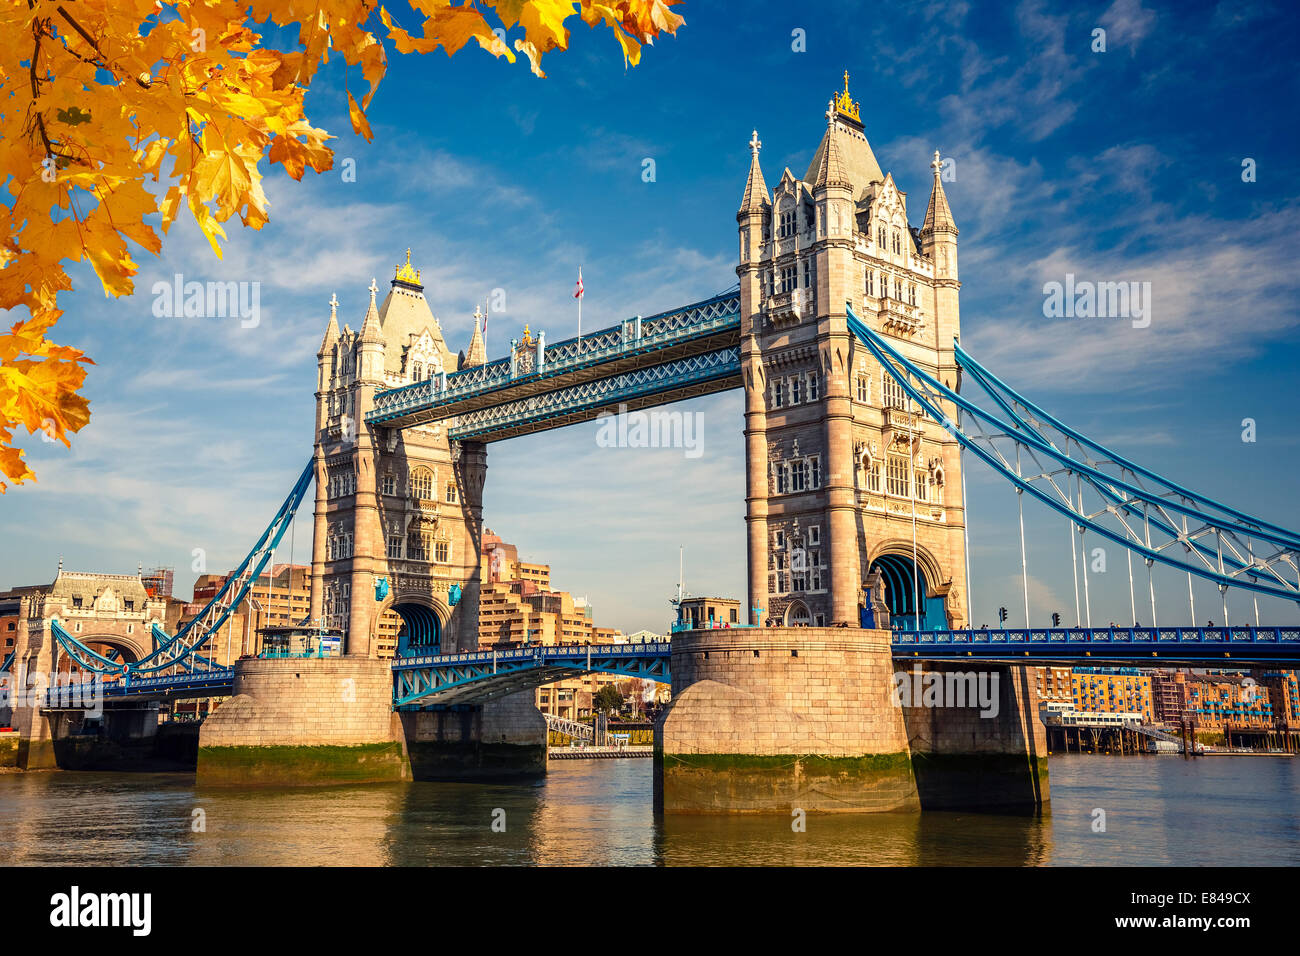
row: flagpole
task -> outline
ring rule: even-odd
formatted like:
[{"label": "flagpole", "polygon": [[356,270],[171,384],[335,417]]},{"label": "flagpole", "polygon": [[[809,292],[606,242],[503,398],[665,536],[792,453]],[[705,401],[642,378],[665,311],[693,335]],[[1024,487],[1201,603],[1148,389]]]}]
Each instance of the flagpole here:
[{"label": "flagpole", "polygon": [[582,278],[580,265],[579,272],[579,293],[577,297],[578,303],[578,333],[577,337],[578,345],[578,354],[580,357],[581,347],[581,339],[582,335],[581,328],[581,316],[582,292],[583,292],[581,280]]}]

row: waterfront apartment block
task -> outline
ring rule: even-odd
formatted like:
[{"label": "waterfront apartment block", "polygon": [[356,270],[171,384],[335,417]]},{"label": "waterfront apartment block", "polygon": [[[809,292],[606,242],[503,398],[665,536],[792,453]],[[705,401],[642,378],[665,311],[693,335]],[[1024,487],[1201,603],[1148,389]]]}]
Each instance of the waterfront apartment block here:
[{"label": "waterfront apartment block", "polygon": [[1294,671],[1278,670],[1192,672],[1188,670],[1047,666],[1034,669],[1039,697],[1043,704],[1068,702],[1075,710],[1105,714],[1140,713],[1144,722],[1177,729],[1185,725],[1207,735],[1271,734],[1292,735],[1300,731],[1300,681]]},{"label": "waterfront apartment block", "polygon": [[[629,638],[616,629],[595,626],[592,606],[587,600],[551,587],[549,565],[521,561],[516,546],[504,541],[490,529],[484,529],[480,578],[478,646],[483,649],[528,643],[553,644],[604,644],[663,639],[644,630]],[[542,712],[573,719],[591,714],[593,696],[602,686],[628,684],[628,679],[606,674],[591,674],[538,688],[535,702]],[[666,687],[656,692],[656,700],[666,695]]]}]

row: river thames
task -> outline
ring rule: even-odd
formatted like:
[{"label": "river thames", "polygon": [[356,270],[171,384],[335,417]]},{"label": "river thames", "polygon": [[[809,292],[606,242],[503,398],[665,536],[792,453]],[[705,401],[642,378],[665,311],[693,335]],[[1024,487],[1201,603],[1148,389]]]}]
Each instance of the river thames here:
[{"label": "river thames", "polygon": [[655,818],[652,811],[650,759],[553,761],[546,781],[524,786],[419,783],[311,789],[224,790],[196,788],[192,774],[15,773],[0,775],[0,857],[5,865],[393,865],[866,865],[870,866],[1025,865],[1295,865],[1300,863],[1300,759],[1271,757],[1129,757],[1065,755],[1050,758],[1051,812],[1038,818],[950,813],[807,816],[807,832],[794,832],[787,816]]}]

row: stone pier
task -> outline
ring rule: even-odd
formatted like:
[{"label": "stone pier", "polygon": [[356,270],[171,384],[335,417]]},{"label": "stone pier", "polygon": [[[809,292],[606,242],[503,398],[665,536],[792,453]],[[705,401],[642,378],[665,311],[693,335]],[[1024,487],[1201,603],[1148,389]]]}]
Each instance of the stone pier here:
[{"label": "stone pier", "polygon": [[892,663],[887,632],[845,628],[740,628],[691,631],[674,634],[672,656],[673,700],[655,726],[655,809],[670,813],[810,812],[864,812],[920,809],[902,710],[891,701]]},{"label": "stone pier", "polygon": [[[972,661],[910,663],[902,658],[895,662],[905,688],[903,713],[922,810],[969,810],[999,812],[1036,812],[1049,803],[1047,733],[1038,713],[1036,685],[1026,666]],[[971,691],[984,693],[987,701],[982,705]]]},{"label": "stone pier", "polygon": [[985,699],[899,698],[896,670],[911,675],[910,664],[892,659],[888,631],[804,627],[699,630],[674,635],[672,661],[674,699],[655,726],[655,809],[667,813],[860,812],[938,810],[1034,811],[1048,801],[1045,737],[1037,713],[1034,687],[1023,666],[923,664],[922,673],[939,673],[950,686],[974,671],[984,672]]},{"label": "stone pier", "polygon": [[544,717],[534,704],[535,696],[531,690],[483,704],[450,709],[403,712],[401,718],[413,778],[429,780],[500,780],[541,775],[547,773],[547,725]]},{"label": "stone pier", "polygon": [[237,662],[233,695],[205,719],[200,732],[197,771],[199,783],[215,785],[320,785],[426,779],[501,779],[546,773],[546,724],[529,691],[482,705],[435,711],[393,712],[392,707],[392,674],[389,660],[343,657],[319,659],[256,659]]},{"label": "stone pier", "polygon": [[246,659],[236,663],[233,695],[204,720],[200,733],[197,773],[199,783],[225,785],[288,785],[375,782],[409,779],[409,769],[401,741],[400,721],[392,709],[392,672],[387,661],[346,657],[317,659]]}]

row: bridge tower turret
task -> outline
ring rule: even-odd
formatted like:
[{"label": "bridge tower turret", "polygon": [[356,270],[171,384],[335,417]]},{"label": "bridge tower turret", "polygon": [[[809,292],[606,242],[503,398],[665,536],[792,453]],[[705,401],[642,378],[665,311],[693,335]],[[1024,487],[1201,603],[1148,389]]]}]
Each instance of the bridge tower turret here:
[{"label": "bridge tower turret", "polygon": [[959,330],[956,231],[936,166],[930,209],[919,232],[908,224],[905,193],[882,171],[867,139],[858,104],[850,97],[847,77],[829,106],[825,133],[802,180],[786,169],[768,201],[755,154],[740,214],[740,279],[748,468],[749,605],[767,609],[763,619],[777,625],[859,625],[879,594],[867,597],[865,582],[881,581],[895,626],[934,628],[965,626],[965,546],[959,446],[939,424],[908,411],[904,393],[847,329],[846,302],[872,328],[898,341],[907,354],[952,381],[956,376],[952,343]]},{"label": "bridge tower turret", "polygon": [[377,284],[372,279],[368,308],[359,332],[337,331],[335,300],[318,361],[317,424],[317,500],[313,554],[312,616],[346,632],[346,654],[356,657],[389,657],[403,645],[412,650],[465,649],[476,647],[481,497],[486,469],[486,450],[449,441],[441,422],[392,430],[364,423],[378,391],[400,387],[435,389],[442,373],[458,371],[459,359],[448,347],[425,297],[419,271],[411,266],[409,249],[405,264],[397,266],[387,296],[379,303]]},{"label": "bridge tower turret", "polygon": [[738,214],[740,263],[737,269],[741,307],[741,352],[742,380],[745,397],[745,435],[747,454],[746,508],[748,548],[749,621],[760,626],[765,619],[763,611],[767,606],[767,546],[768,484],[766,422],[766,375],[753,321],[762,301],[762,252],[771,235],[772,206],[759,162],[760,143],[755,129],[750,141],[751,161],[748,179]]}]

